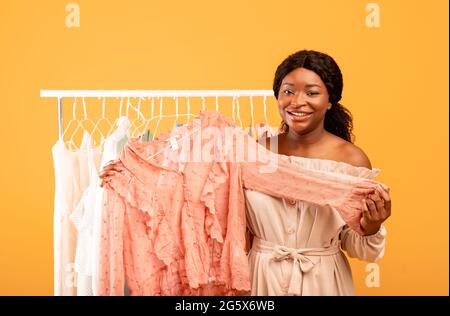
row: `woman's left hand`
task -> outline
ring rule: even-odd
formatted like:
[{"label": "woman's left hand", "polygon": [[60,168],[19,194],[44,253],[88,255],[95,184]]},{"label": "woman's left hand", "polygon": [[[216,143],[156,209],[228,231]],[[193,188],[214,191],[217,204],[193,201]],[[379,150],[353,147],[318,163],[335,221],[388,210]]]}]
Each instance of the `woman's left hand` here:
[{"label": "woman's left hand", "polygon": [[389,188],[379,185],[377,188],[375,193],[368,196],[367,200],[363,200],[363,215],[361,219],[360,223],[365,235],[370,235],[374,234],[378,232],[380,228],[382,223],[391,215],[391,200],[389,192]]}]

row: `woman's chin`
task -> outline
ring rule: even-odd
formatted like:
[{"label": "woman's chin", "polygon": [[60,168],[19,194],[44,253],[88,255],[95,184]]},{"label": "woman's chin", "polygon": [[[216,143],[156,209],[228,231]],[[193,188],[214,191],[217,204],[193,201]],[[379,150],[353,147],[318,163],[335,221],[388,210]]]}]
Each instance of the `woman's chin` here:
[{"label": "woman's chin", "polygon": [[293,123],[288,125],[289,130],[295,132],[297,134],[301,135],[305,133],[308,129],[305,125],[297,123]]}]

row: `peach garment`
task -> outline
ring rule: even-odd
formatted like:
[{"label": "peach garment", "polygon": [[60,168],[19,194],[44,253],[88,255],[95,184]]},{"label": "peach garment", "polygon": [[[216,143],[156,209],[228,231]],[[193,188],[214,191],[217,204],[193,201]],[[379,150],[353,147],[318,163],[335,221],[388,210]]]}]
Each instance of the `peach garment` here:
[{"label": "peach garment", "polygon": [[[361,200],[376,187],[377,183],[373,180],[310,169],[291,163],[287,157],[272,153],[238,129],[232,129],[240,139],[227,145],[223,139],[226,128],[236,126],[233,122],[217,113],[202,111],[197,121],[173,130],[172,134],[162,136],[156,141],[144,144],[132,139],[125,147],[120,158],[126,170],[113,177],[106,187],[106,196],[104,202],[100,265],[100,295],[122,295],[125,278],[133,295],[235,295],[250,291],[250,277],[247,257],[245,251],[245,238],[246,224],[244,188],[256,190],[276,197],[305,201],[316,204],[336,207],[345,221],[360,233]],[[197,128],[216,127],[207,142],[201,137],[200,148],[195,148],[192,139],[197,136],[186,138],[182,145],[174,149],[166,149],[168,139],[176,134],[181,137],[187,135]],[[173,158],[185,155],[185,149],[202,150],[212,143],[216,156],[211,161],[189,162],[177,162]],[[257,152],[259,160],[253,162],[233,161],[231,154],[245,148],[250,156]],[[262,166],[273,171],[268,174],[260,171]],[[159,152],[152,160],[148,158]]]},{"label": "peach garment", "polygon": [[[356,257],[362,260],[374,262],[379,260],[383,256],[385,243],[386,230],[383,225],[379,232],[373,235],[361,236],[347,226],[337,210],[329,206],[313,204],[307,202],[288,199],[282,199],[248,189],[244,193],[246,197],[247,225],[253,237],[253,246],[249,253],[249,261],[251,269],[251,295],[354,295],[354,288],[350,266],[341,248],[351,257]],[[345,163],[321,159],[313,159],[293,156],[289,156],[291,162],[306,168],[371,179],[379,174],[379,170],[353,166]]]}]

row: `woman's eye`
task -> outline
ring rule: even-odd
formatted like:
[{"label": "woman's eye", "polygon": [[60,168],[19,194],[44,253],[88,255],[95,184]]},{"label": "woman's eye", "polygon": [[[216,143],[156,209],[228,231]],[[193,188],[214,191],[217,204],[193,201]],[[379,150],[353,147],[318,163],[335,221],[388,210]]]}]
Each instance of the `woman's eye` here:
[{"label": "woman's eye", "polygon": [[306,94],[310,96],[320,94],[317,92],[309,92]]},{"label": "woman's eye", "polygon": [[287,94],[285,95],[292,93],[292,91],[288,90],[284,90],[284,94]]}]

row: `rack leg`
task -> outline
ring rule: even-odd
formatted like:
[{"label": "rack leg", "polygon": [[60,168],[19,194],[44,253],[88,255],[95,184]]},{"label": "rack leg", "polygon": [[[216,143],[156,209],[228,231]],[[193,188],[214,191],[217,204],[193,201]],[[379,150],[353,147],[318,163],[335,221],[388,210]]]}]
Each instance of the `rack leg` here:
[{"label": "rack leg", "polygon": [[58,97],[58,124],[59,138],[61,139],[63,135],[62,124],[63,117],[62,116],[62,97]]}]

